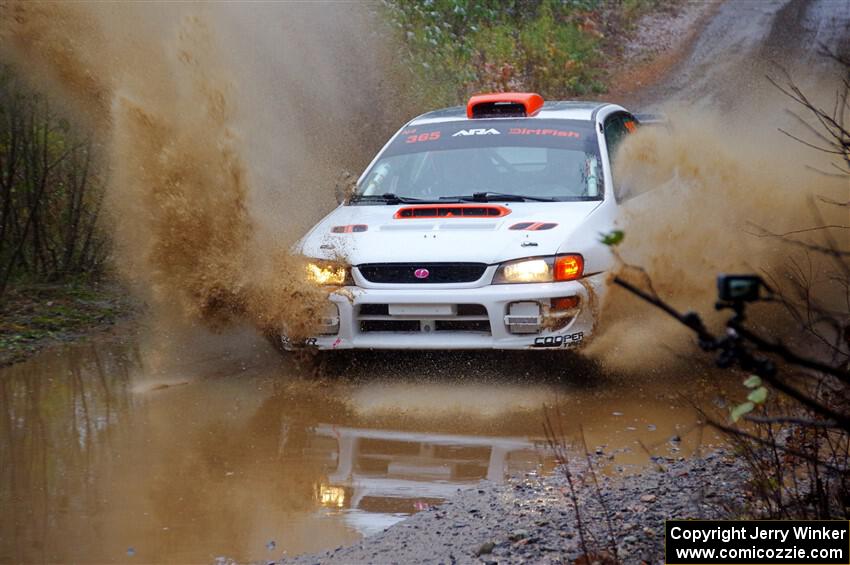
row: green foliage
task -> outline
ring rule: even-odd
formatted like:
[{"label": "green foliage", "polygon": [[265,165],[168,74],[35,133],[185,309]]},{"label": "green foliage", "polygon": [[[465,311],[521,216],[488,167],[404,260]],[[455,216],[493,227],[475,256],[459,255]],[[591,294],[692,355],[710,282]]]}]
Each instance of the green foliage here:
[{"label": "green foliage", "polygon": [[731,410],[730,417],[733,422],[738,422],[740,418],[752,411],[755,407],[754,402],[747,401],[736,406]]},{"label": "green foliage", "polygon": [[732,408],[730,417],[733,422],[737,422],[740,418],[754,410],[757,405],[764,404],[768,396],[768,389],[762,385],[762,379],[756,375],[750,375],[743,383],[745,387],[751,390],[747,397],[747,401]]},{"label": "green foliage", "polygon": [[631,27],[640,16],[649,11],[656,10],[666,7],[673,3],[669,0],[619,0],[619,7],[623,19],[627,27]]},{"label": "green foliage", "polygon": [[601,33],[597,32],[593,11],[602,5],[598,0],[513,0],[504,2],[492,0],[385,0],[383,4],[386,19],[397,33],[397,38],[404,47],[400,61],[407,71],[410,93],[422,106],[433,107],[462,103],[469,95],[478,92],[505,90],[525,90],[538,92],[547,98],[566,98],[584,95],[602,90],[596,66],[601,54]]},{"label": "green foliage", "polygon": [[133,308],[120,287],[72,283],[67,284],[49,285],[15,286],[10,289],[0,304],[0,366],[22,359],[52,341],[70,339],[95,327],[110,325],[124,313]]},{"label": "green foliage", "polygon": [[607,246],[617,246],[623,241],[625,236],[624,231],[620,230],[614,230],[606,234],[601,234],[600,242]]},{"label": "green foliage", "polygon": [[755,404],[760,404],[764,403],[768,395],[768,391],[766,387],[761,386],[752,391],[747,397],[749,401]]}]

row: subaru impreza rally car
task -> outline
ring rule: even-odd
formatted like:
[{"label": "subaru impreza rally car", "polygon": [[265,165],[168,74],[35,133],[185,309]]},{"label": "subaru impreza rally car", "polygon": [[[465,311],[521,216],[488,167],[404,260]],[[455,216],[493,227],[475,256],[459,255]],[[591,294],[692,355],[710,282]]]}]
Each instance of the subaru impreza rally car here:
[{"label": "subaru impreza rally car", "polygon": [[[500,93],[473,96],[466,106],[429,112],[406,123],[379,152],[342,204],[313,227],[296,246],[295,251],[308,258],[307,275],[315,284],[334,285],[317,334],[305,342],[320,349],[564,349],[585,345],[593,332],[605,289],[606,274],[614,262],[610,249],[600,242],[600,235],[612,231],[619,206],[610,160],[618,143],[638,126],[638,118],[620,106],[605,103],[564,101],[546,102],[535,93]],[[283,336],[282,345],[287,348],[296,345]]]}]

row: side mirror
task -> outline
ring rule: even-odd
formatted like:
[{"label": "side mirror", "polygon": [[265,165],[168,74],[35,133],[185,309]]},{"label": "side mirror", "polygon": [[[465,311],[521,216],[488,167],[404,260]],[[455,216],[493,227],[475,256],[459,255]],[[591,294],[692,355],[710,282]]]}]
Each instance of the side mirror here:
[{"label": "side mirror", "polygon": [[665,114],[657,113],[635,113],[634,115],[640,125],[661,126],[668,128],[672,127],[670,121]]},{"label": "side mirror", "polygon": [[335,184],[335,196],[338,204],[342,204],[348,201],[354,194],[356,190],[358,177],[346,170],[342,170],[338,177]]}]

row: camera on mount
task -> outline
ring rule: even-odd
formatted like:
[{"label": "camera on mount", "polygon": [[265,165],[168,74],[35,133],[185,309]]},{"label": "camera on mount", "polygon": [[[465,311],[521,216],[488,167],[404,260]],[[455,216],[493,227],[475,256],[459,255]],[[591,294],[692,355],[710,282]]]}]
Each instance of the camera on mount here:
[{"label": "camera on mount", "polygon": [[723,302],[737,303],[748,302],[754,302],[761,299],[761,289],[765,287],[763,280],[757,275],[730,275],[722,274],[717,276],[718,299]]}]

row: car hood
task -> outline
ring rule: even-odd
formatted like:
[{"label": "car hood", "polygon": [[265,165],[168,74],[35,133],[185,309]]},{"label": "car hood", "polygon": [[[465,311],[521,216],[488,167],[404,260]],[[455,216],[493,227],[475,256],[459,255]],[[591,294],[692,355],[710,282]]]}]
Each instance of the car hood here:
[{"label": "car hood", "polygon": [[[502,206],[510,212],[500,217],[453,217],[396,219],[395,214],[402,208],[416,207],[408,205],[370,205],[340,206],[318,223],[296,246],[295,251],[309,257],[343,260],[352,264],[406,262],[483,262],[491,264],[519,257],[554,254],[592,211],[600,205],[599,201],[584,202],[542,203],[493,203],[486,206]],[[552,229],[535,231],[508,229],[520,222],[553,223],[558,224]],[[366,225],[366,232],[332,233],[334,226]]]}]

